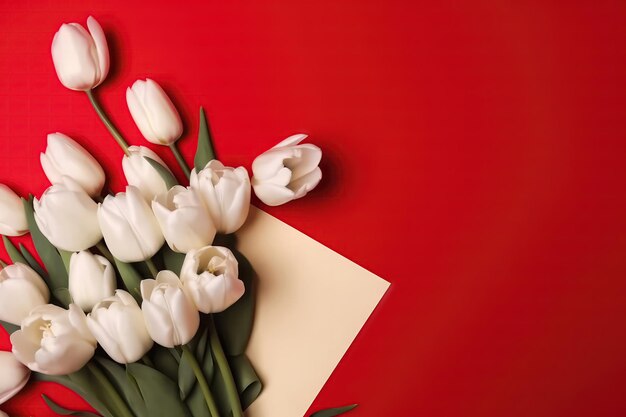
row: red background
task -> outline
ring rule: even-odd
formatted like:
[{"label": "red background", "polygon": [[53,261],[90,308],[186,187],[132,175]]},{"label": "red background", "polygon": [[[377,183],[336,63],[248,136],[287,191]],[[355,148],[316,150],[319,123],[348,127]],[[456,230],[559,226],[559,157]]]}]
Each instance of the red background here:
[{"label": "red background", "polygon": [[[356,402],[362,404],[351,416],[626,416],[626,249],[626,2],[478,2],[348,1],[282,2],[154,1],[144,4],[130,0],[84,1],[2,1],[0,8],[0,180],[19,192],[40,194],[47,185],[37,159],[48,132],[63,131],[83,143],[109,170],[113,190],[122,189],[121,153],[93,112],[84,94],[63,89],[55,75],[49,52],[52,36],[62,22],[84,22],[89,14],[96,16],[106,31],[112,53],[112,72],[96,93],[131,143],[144,144],[126,109],[124,91],[136,78],[150,76],[163,85],[174,99],[187,126],[182,151],[192,160],[199,105],[207,107],[218,153],[225,163],[249,165],[255,156],[294,132],[306,132],[324,151],[324,182],[307,198],[267,211],[393,283],[392,287],[310,409]],[[63,404],[81,404],[64,390],[39,385],[1,406],[16,416],[49,416],[37,394],[43,389]],[[173,157],[159,149],[173,167]],[[9,348],[4,336],[0,348]]]}]

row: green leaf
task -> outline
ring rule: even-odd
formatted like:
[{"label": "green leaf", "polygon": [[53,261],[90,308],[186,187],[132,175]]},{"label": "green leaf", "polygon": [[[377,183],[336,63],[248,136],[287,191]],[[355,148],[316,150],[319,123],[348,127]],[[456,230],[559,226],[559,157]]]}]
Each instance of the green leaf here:
[{"label": "green leaf", "polygon": [[104,417],[116,417],[111,411],[111,409],[107,402],[106,398],[101,398],[103,397],[98,385],[95,381],[92,381],[93,377],[84,367],[83,369],[75,373],[66,376],[41,374],[35,372],[31,373],[31,379],[37,381],[54,382],[64,386],[69,389],[77,393]]},{"label": "green leaf", "polygon": [[27,249],[24,245],[20,243],[19,245],[19,249],[22,254],[31,268],[35,270],[44,280],[48,281],[48,276],[46,272],[35,258]]},{"label": "green leaf", "polygon": [[68,306],[72,303],[72,298],[70,293],[68,289],[66,288],[59,288],[52,290],[52,293],[57,300],[62,304],[67,307]]},{"label": "green leaf", "polygon": [[165,265],[165,268],[179,275],[185,258],[185,254],[180,253],[173,251],[167,244],[163,246],[162,251],[163,260]]},{"label": "green leaf", "polygon": [[138,417],[149,417],[147,410],[147,408],[137,385],[133,379],[129,378],[124,368],[123,368],[117,363],[103,357],[95,356],[95,360],[101,365],[111,382],[116,387],[117,392],[121,394],[134,413]]},{"label": "green leaf", "polygon": [[262,385],[260,380],[246,355],[242,355],[230,358],[229,362],[234,379],[237,386],[243,410],[247,409],[258,397],[262,390]]},{"label": "green leaf", "polygon": [[211,415],[201,390],[199,384],[196,385],[186,400],[186,404],[190,410],[193,417],[211,417]]},{"label": "green leaf", "polygon": [[186,354],[183,354],[180,361],[178,371],[178,383],[180,394],[181,399],[184,400],[188,397],[194,387],[196,383],[196,378],[189,359]]},{"label": "green leaf", "polygon": [[65,268],[69,276],[70,263],[73,252],[58,249],[58,251],[60,255],[63,262]]},{"label": "green leaf", "polygon": [[196,349],[196,356],[199,360],[201,364],[204,373],[208,381],[212,381],[214,374],[214,362],[212,354],[209,343],[208,344],[209,336],[208,327],[205,327],[201,337],[198,342]]},{"label": "green leaf", "polygon": [[37,251],[48,273],[48,285],[52,291],[57,288],[67,288],[68,284],[68,275],[60,255],[56,248],[49,242],[39,229],[34,219],[33,198],[32,195],[29,200],[22,199],[24,206],[32,240]]},{"label": "green leaf", "polygon": [[0,325],[4,328],[6,332],[10,335],[16,331],[20,329],[20,326],[0,320]]},{"label": "green leaf", "polygon": [[45,394],[42,394],[42,398],[51,410],[58,414],[65,415],[69,415],[81,417],[99,417],[98,414],[93,413],[84,411],[80,411],[72,410],[65,408],[57,404]]},{"label": "green leaf", "polygon": [[27,265],[28,265],[27,261],[26,260],[7,237],[3,235],[2,238],[5,248],[9,256],[13,262],[14,263],[21,263]]},{"label": "green leaf", "polygon": [[209,161],[216,159],[215,153],[213,148],[211,135],[204,109],[200,106],[200,115],[197,148],[194,160],[194,165],[197,172],[203,169]]},{"label": "green leaf", "polygon": [[125,287],[130,294],[135,298],[137,302],[141,305],[142,299],[140,291],[141,276],[139,274],[132,265],[121,261],[114,257],[114,261]]},{"label": "green leaf", "polygon": [[190,416],[189,410],[179,397],[177,384],[160,372],[154,369],[138,363],[132,363],[127,365],[127,371],[135,380],[147,407],[148,413],[150,417]]},{"label": "green leaf", "polygon": [[159,174],[164,181],[168,189],[172,188],[173,186],[178,185],[178,182],[174,176],[169,169],[165,167],[160,163],[150,157],[144,156],[144,157],[150,164]]},{"label": "green leaf", "polygon": [[344,407],[332,408],[319,411],[311,415],[310,417],[333,417],[348,412],[357,407],[357,403],[352,405],[346,406]]},{"label": "green leaf", "polygon": [[214,314],[216,326],[225,352],[230,356],[238,356],[244,353],[248,344],[253,324],[255,300],[254,293],[254,285],[253,285],[255,274],[249,261],[240,252],[233,248],[232,251],[239,263],[239,278],[244,282],[245,288],[245,293],[236,303],[221,313]]},{"label": "green leaf", "polygon": [[168,348],[163,347],[156,344],[150,352],[150,358],[154,363],[157,369],[158,369],[167,376],[173,381],[177,381],[178,376],[178,372],[179,362],[173,357]]}]

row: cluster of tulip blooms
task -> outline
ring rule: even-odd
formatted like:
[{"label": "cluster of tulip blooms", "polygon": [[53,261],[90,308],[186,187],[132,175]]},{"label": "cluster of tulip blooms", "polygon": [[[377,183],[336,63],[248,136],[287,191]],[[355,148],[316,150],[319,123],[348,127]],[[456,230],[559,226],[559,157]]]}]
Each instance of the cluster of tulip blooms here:
[{"label": "cluster of tulip blooms", "polygon": [[[97,160],[77,142],[62,133],[48,134],[46,150],[40,156],[41,165],[51,185],[40,198],[21,198],[8,187],[0,183],[0,233],[13,263],[0,269],[0,320],[11,336],[12,352],[0,352],[0,404],[15,395],[32,378],[59,382],[79,392],[103,417],[183,416],[242,416],[242,410],[253,400],[234,369],[245,347],[222,346],[231,333],[248,332],[236,315],[217,323],[212,314],[231,311],[249,295],[249,283],[239,275],[243,258],[232,244],[223,243],[244,224],[249,211],[251,190],[267,205],[278,205],[306,195],[321,179],[319,147],[301,143],[307,135],[293,135],[253,160],[251,181],[245,167],[230,168],[215,159],[203,110],[194,169],[190,169],[175,145],[182,133],[181,117],[159,84],[149,79],[135,82],[126,94],[128,108],[141,134],[152,144],[169,146],[189,180],[189,187],[179,185],[170,169],[154,151],[144,146],[129,146],[98,103],[92,90],[105,80],[109,67],[109,52],[103,30],[95,19],[88,17],[87,30],[77,23],[63,24],[52,41],[52,56],[59,81],[68,89],[86,92],[99,116],[123,150],[122,168],[128,184],[124,192],[102,196],[105,174]],[[22,245],[16,248],[6,236],[19,236],[30,232],[39,260]],[[62,408],[45,396],[47,403],[58,412]],[[250,306],[238,308],[251,316]]]}]

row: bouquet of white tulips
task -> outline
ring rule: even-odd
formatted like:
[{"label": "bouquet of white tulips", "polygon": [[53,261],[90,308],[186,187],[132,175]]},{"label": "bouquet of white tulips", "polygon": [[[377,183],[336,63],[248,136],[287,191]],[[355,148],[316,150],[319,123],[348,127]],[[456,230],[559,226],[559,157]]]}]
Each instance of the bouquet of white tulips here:
[{"label": "bouquet of white tulips", "polygon": [[[122,168],[128,184],[124,192],[114,193],[104,190],[105,172],[96,159],[80,144],[62,133],[49,133],[45,150],[40,156],[41,165],[51,185],[39,198],[22,198],[0,183],[0,234],[13,264],[0,263],[0,319],[12,342],[12,352],[0,352],[0,404],[15,395],[29,380],[55,381],[77,392],[103,417],[239,416],[259,395],[263,387],[245,353],[253,322],[254,303],[253,268],[238,250],[234,233],[247,221],[252,188],[263,203],[276,206],[306,195],[321,179],[319,147],[301,143],[307,135],[293,135],[254,160],[252,181],[244,167],[225,167],[215,156],[205,114],[201,108],[197,148],[192,170],[175,145],[183,130],[180,115],[162,88],[154,80],[139,80],[126,90],[127,106],[141,134],[151,143],[170,147],[190,183],[181,185],[160,157],[145,146],[130,146],[97,102],[93,89],[105,80],[109,69],[109,53],[104,32],[96,20],[89,16],[86,29],[78,23],[63,24],[52,40],[52,56],[59,81],[67,88],[85,92],[99,117],[123,150]],[[15,245],[8,237],[29,234],[37,253],[31,253],[24,244]],[[49,406],[58,413],[75,414],[75,410],[64,409],[44,395]]]}]

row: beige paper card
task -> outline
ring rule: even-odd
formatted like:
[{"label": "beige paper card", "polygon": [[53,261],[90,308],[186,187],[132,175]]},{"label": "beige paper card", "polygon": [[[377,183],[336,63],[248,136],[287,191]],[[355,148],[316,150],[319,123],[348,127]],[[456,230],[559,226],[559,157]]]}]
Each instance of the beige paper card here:
[{"label": "beige paper card", "polygon": [[302,417],[388,288],[389,283],[277,219],[252,206],[246,225],[238,233],[238,248],[250,261],[258,275],[257,309],[248,354],[264,385],[263,392],[245,414],[250,417]]}]

